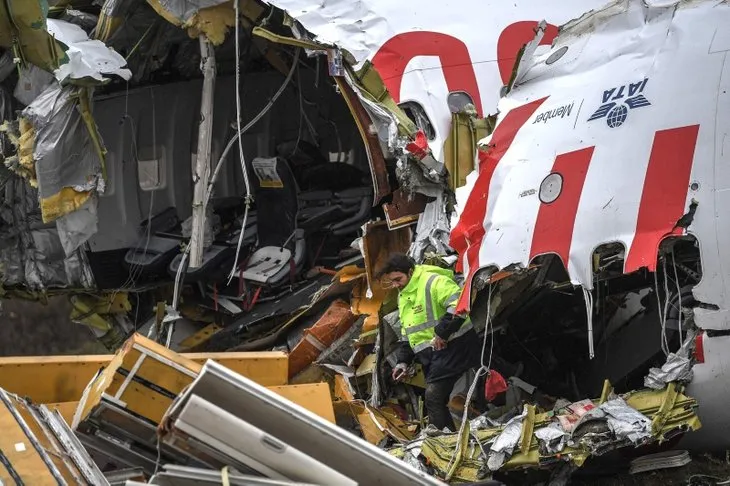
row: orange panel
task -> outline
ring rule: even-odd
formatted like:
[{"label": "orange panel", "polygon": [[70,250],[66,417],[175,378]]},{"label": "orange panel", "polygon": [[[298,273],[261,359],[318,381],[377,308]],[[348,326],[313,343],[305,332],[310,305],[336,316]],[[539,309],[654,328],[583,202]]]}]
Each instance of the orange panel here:
[{"label": "orange panel", "polygon": [[333,303],[314,325],[309,329],[305,330],[303,338],[295,347],[289,355],[289,377],[292,377],[304,369],[310,364],[328,347],[337,339],[346,333],[354,323],[357,317],[350,312],[350,304],[342,300],[338,300]]}]

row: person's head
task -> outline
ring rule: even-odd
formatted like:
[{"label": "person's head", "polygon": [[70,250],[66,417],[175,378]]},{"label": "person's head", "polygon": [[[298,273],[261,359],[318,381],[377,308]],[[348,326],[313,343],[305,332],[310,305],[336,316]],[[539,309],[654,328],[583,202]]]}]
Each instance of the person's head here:
[{"label": "person's head", "polygon": [[378,272],[376,276],[386,288],[397,288],[399,291],[406,287],[413,273],[415,266],[415,262],[405,254],[398,253],[390,256],[386,262]]}]

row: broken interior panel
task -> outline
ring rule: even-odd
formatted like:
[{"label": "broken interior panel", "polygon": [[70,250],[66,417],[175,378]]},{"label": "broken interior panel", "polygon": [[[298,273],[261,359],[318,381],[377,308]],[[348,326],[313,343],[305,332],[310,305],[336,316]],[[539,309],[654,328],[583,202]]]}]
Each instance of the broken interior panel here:
[{"label": "broken interior panel", "polygon": [[645,377],[651,368],[661,368],[670,354],[683,354],[685,360],[692,359],[697,328],[693,319],[693,310],[700,305],[690,292],[702,276],[700,253],[695,237],[665,239],[661,249],[656,273],[643,270],[629,274],[623,274],[624,245],[612,244],[601,246],[594,253],[594,288],[587,292],[574,288],[560,259],[554,255],[538,257],[529,270],[516,270],[494,283],[485,283],[473,306],[472,315],[484,316],[494,337],[493,368],[499,370],[502,360],[507,371],[531,383],[544,393],[576,400],[580,397],[598,395],[607,378],[619,393],[643,387]]}]

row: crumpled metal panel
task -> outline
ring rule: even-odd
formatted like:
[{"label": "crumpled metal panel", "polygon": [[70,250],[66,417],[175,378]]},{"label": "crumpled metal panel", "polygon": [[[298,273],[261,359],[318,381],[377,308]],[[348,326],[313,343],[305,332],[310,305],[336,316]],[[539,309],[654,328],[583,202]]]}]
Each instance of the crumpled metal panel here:
[{"label": "crumpled metal panel", "polygon": [[128,81],[132,75],[130,70],[125,68],[127,61],[122,56],[99,40],[91,40],[81,27],[66,21],[53,19],[47,19],[47,32],[67,47],[66,54],[69,61],[60,65],[54,72],[57,80],[62,83],[67,80],[73,80],[90,79],[100,83],[105,80],[104,74],[114,74]]},{"label": "crumpled metal panel", "polygon": [[453,252],[448,244],[450,232],[449,220],[446,209],[446,204],[444,200],[444,193],[439,193],[434,201],[428,203],[423,213],[420,215],[416,229],[416,236],[414,242],[409,250],[409,255],[419,263],[423,262],[425,256],[428,251],[440,255],[446,255]]},{"label": "crumpled metal panel", "polygon": [[0,218],[3,230],[0,234],[0,273],[3,287],[23,286],[32,291],[53,287],[93,288],[94,283],[90,268],[83,252],[77,249],[67,257],[56,228],[43,226],[39,215],[37,191],[29,186],[26,181],[17,176],[11,175],[4,189],[4,203],[0,210]]},{"label": "crumpled metal panel", "polygon": [[550,454],[556,454],[563,451],[567,442],[568,436],[558,423],[552,423],[549,425],[535,430],[534,434],[537,438],[540,444],[541,449]]},{"label": "crumpled metal panel", "polygon": [[511,419],[505,426],[501,433],[496,438],[491,446],[487,463],[488,468],[492,471],[499,470],[512,455],[521,437],[522,431],[522,425],[524,420],[527,416],[527,410],[524,410],[522,414]]},{"label": "crumpled metal panel", "polygon": [[[525,414],[516,417],[506,425],[489,425],[488,421],[482,421],[479,428],[471,430],[469,441],[459,461],[454,464],[455,450],[460,441],[458,432],[426,437],[422,434],[418,439],[424,439],[419,445],[422,455],[438,476],[445,477],[449,471],[453,472],[451,482],[473,482],[483,478],[495,466],[504,471],[526,468],[542,468],[552,464],[564,462],[572,466],[579,467],[590,457],[618,448],[645,443],[663,442],[674,436],[680,431],[698,430],[701,426],[696,414],[698,401],[683,394],[681,389],[672,384],[663,390],[641,390],[628,393],[604,403],[584,416],[579,428],[583,429],[584,422],[588,428],[576,433],[574,438],[563,443],[562,429],[552,411],[536,414],[533,420],[525,419]],[[528,443],[518,446],[521,435],[531,433],[535,436]],[[390,452],[401,457],[409,443]],[[591,424],[599,424],[601,433],[591,433]],[[485,460],[484,453],[491,443],[489,458]],[[553,441],[547,447],[545,440]],[[557,452],[558,447],[562,447],[562,452]],[[507,431],[508,426],[514,430]]]},{"label": "crumpled metal panel", "polygon": [[674,353],[670,353],[664,365],[660,368],[651,368],[648,375],[644,378],[644,385],[653,389],[661,389],[671,382],[687,382],[691,381],[693,377],[693,373],[692,369],[693,365],[691,360],[687,358]]},{"label": "crumpled metal panel", "polygon": [[608,419],[608,426],[618,439],[627,439],[636,444],[640,443],[651,437],[651,421],[647,417],[630,406],[626,402],[623,398],[618,397],[600,405],[599,409],[607,415]]},{"label": "crumpled metal panel", "polygon": [[98,202],[97,195],[92,193],[87,201],[75,210],[62,216],[56,220],[56,226],[61,244],[66,255],[70,255],[98,231]]}]

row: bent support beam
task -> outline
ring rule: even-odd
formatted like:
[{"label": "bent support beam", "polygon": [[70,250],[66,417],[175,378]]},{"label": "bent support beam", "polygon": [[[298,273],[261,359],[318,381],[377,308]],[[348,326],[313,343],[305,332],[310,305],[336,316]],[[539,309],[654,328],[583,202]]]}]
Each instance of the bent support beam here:
[{"label": "bent support beam", "polygon": [[213,103],[216,75],[214,50],[212,45],[205,36],[200,36],[201,63],[204,79],[201,100],[201,117],[199,125],[196,164],[194,186],[194,196],[192,210],[192,228],[190,244],[190,268],[196,268],[201,265],[204,247],[205,217],[205,202],[210,170],[213,116]]}]

